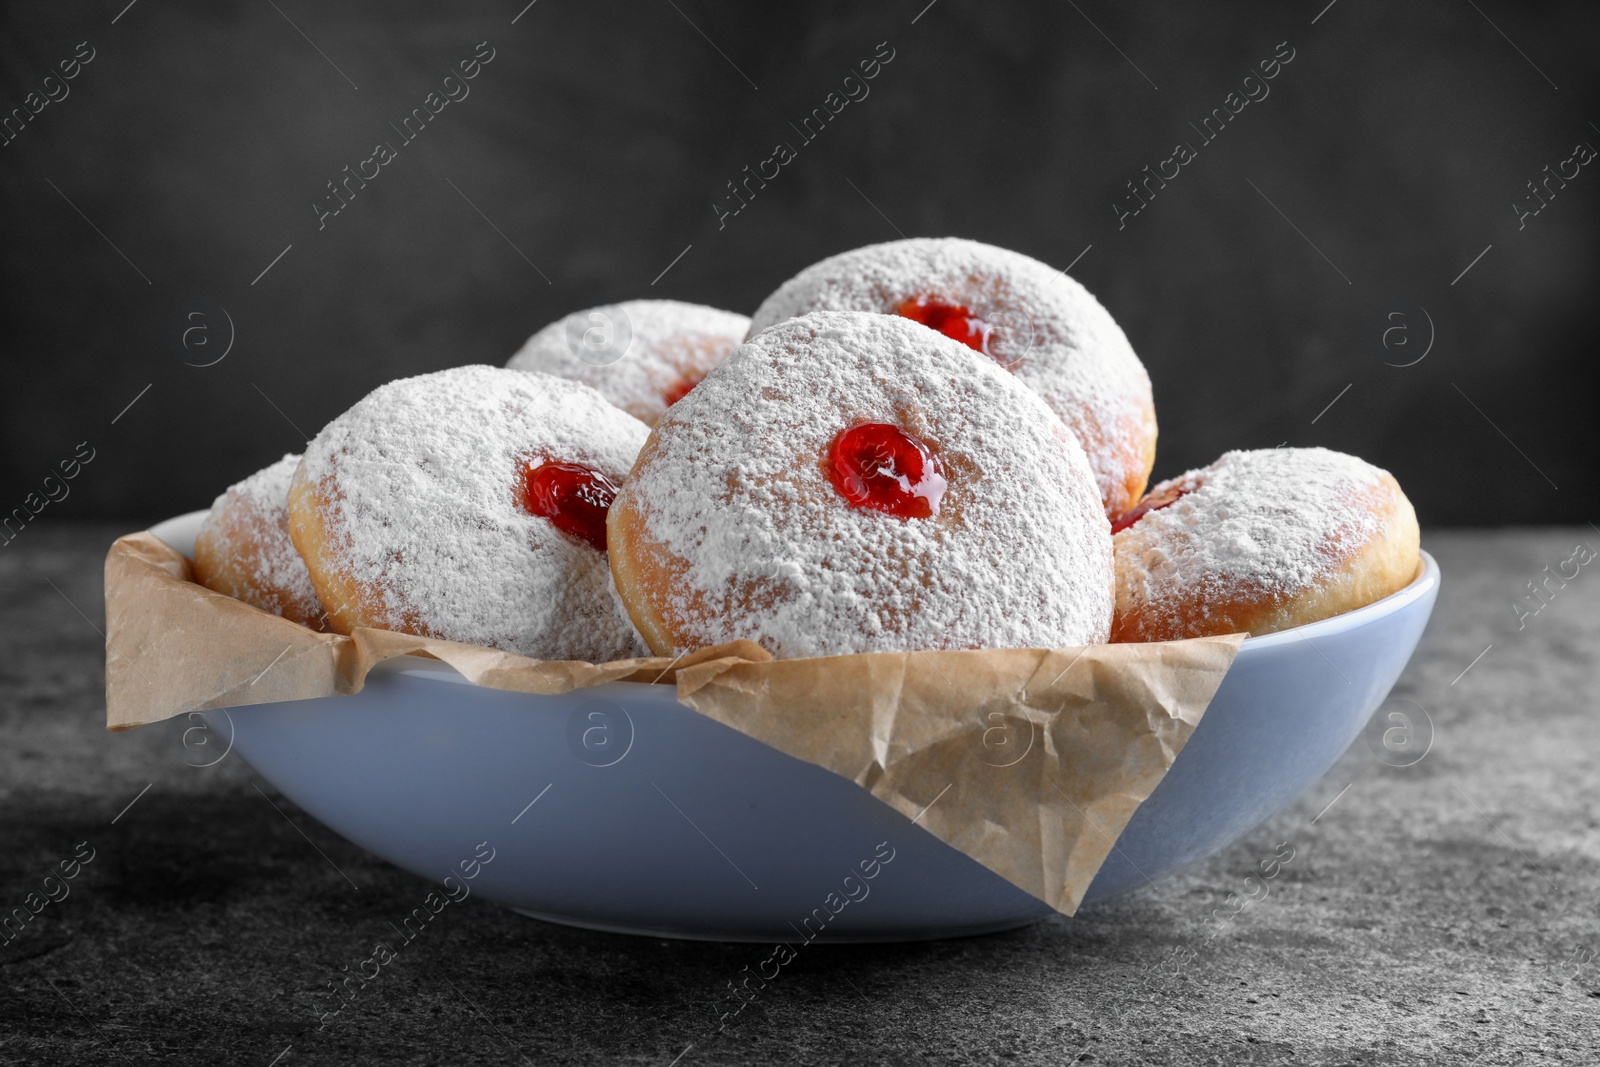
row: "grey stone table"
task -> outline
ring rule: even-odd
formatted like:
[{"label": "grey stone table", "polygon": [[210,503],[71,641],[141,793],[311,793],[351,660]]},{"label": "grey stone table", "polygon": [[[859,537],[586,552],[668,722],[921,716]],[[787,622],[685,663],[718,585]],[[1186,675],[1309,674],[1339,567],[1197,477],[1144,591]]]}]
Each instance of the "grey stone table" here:
[{"label": "grey stone table", "polygon": [[[77,874],[0,952],[0,1063],[382,1064],[620,1062],[639,1064],[929,1062],[1371,1064],[1600,1064],[1600,713],[1600,561],[1537,601],[1525,585],[1600,537],[1594,528],[1429,535],[1445,579],[1434,621],[1395,693],[1432,720],[1432,749],[1412,766],[1387,766],[1361,740],[1301,802],[1219,857],[1157,888],[1011,934],[933,943],[810,950],[722,1033],[715,1033],[728,981],[763,958],[757,947],[639,939],[549,926],[472,899],[448,911],[319,1033],[326,984],[357,964],[428,888],[314,823],[232,759],[200,771],[184,764],[180,720],[119,736],[103,732],[100,561],[114,530],[40,525],[0,551],[0,908],[20,906],[64,860]],[[1214,918],[1264,856],[1295,850],[1264,896],[1224,923]]]}]

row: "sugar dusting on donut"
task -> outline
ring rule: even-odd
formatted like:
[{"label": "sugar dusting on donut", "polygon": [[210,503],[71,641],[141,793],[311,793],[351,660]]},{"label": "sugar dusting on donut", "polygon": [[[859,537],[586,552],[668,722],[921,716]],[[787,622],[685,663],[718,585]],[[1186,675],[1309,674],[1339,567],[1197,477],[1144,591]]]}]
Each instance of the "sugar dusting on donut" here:
[{"label": "sugar dusting on donut", "polygon": [[[511,369],[549,373],[593,386],[612,403],[652,425],[671,404],[688,392],[743,339],[751,321],[745,316],[701,305],[669,300],[638,300],[577,312],[551,323],[533,335],[506,365]],[[584,349],[582,338],[591,338],[591,349]],[[617,351],[624,336],[628,338],[625,350]]]},{"label": "sugar dusting on donut", "polygon": [[323,614],[307,568],[292,543],[288,530],[287,498],[290,484],[301,459],[297,454],[285,454],[281,459],[230,487],[214,501],[199,539],[207,539],[214,533],[220,539],[216,550],[227,553],[228,559],[218,561],[218,566],[237,568],[249,585],[225,590],[265,610],[311,624]]},{"label": "sugar dusting on donut", "polygon": [[[783,657],[893,650],[1068,646],[1106,641],[1113,604],[1109,528],[1083,451],[1045,404],[990,360],[904,320],[873,314],[823,312],[779,324],[740,348],[661,422],[622,496],[637,494],[650,538],[688,566],[667,608],[685,620],[701,645],[751,637]],[[853,505],[830,482],[827,451],[841,431],[858,423],[892,423],[937,450],[948,482],[934,518],[904,518]]]},{"label": "sugar dusting on donut", "polygon": [[317,605],[317,599],[306,567],[288,535],[286,505],[289,486],[301,459],[298,454],[286,454],[276,462],[233,486],[213,506],[220,507],[228,494],[233,494],[261,519],[260,551],[251,570],[264,587],[279,589],[294,597],[296,602]]},{"label": "sugar dusting on donut", "polygon": [[1282,448],[1273,450],[1229,451],[1208,467],[1192,470],[1151,489],[1152,498],[1172,490],[1180,494],[1170,503],[1150,511],[1114,537],[1119,573],[1155,629],[1170,623],[1161,614],[1198,601],[1232,602],[1242,595],[1264,600],[1285,599],[1308,589],[1335,572],[1380,529],[1382,512],[1374,505],[1385,497],[1384,471],[1353,456],[1321,448]]},{"label": "sugar dusting on donut", "polygon": [[321,516],[334,566],[376,594],[383,626],[552,659],[606,660],[644,653],[643,646],[615,601],[605,554],[521,506],[519,484],[530,461],[556,461],[592,467],[616,483],[625,478],[648,430],[586,386],[552,376],[470,365],[392,382],[376,390],[326,427],[308,447],[300,478],[319,487],[328,503]]},{"label": "sugar dusting on donut", "polygon": [[1120,327],[1092,294],[1066,274],[1026,255],[978,242],[954,238],[915,238],[860,248],[825,259],[801,272],[766,299],[751,318],[752,335],[779,321],[814,310],[854,310],[901,314],[900,305],[909,298],[929,297],[973,310],[988,329],[987,349],[1057,412],[1083,441],[1102,494],[1114,512],[1131,505],[1143,487],[1153,453],[1154,424],[1149,377]]}]

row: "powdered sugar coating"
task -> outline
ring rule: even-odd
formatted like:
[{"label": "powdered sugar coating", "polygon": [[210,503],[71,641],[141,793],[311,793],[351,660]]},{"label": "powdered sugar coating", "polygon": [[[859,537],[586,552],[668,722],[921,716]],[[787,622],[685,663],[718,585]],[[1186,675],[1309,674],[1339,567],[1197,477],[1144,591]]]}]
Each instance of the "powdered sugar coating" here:
[{"label": "powdered sugar coating", "polygon": [[614,600],[606,556],[521,507],[517,488],[524,464],[554,461],[584,464],[621,483],[647,435],[645,426],[584,385],[554,377],[483,366],[466,366],[392,382],[377,389],[323,429],[309,445],[296,480],[316,487],[326,504],[319,515],[330,565],[374,594],[375,625],[551,659],[609,660],[644,653],[642,644]]},{"label": "powdered sugar coating", "polygon": [[893,313],[903,300],[932,295],[967,308],[997,326],[990,345],[993,354],[1065,421],[1083,443],[1107,508],[1114,514],[1132,505],[1142,491],[1154,457],[1155,426],[1150,379],[1120,327],[1094,296],[1072,278],[1029,256],[978,242],[955,238],[915,238],[864,247],[830,257],[802,271],[766,299],[751,318],[752,335],[784,319],[817,310],[848,310]]},{"label": "powdered sugar coating", "polygon": [[[598,390],[607,400],[652,425],[667,408],[669,393],[697,382],[742,340],[751,323],[748,317],[702,305],[666,300],[635,300],[573,313],[542,328],[506,364],[511,369],[542,372],[581,382]],[[573,338],[590,337],[599,350],[586,352]],[[630,338],[624,350],[615,351],[624,329]]]},{"label": "powdered sugar coating", "polygon": [[[1106,641],[1113,607],[1109,527],[1084,452],[1042,401],[989,359],[909,320],[873,314],[824,312],[780,323],[743,345],[659,423],[612,515],[638,509],[650,539],[684,564],[662,613],[684,622],[688,647],[754,638],[778,656],[813,656],[899,650],[1071,646]],[[841,430],[862,422],[889,422],[929,444],[939,456],[949,485],[934,518],[907,519],[849,505],[825,474],[832,443]]]},{"label": "powdered sugar coating", "polygon": [[279,460],[234,485],[216,498],[197,539],[218,538],[217,548],[228,552],[227,564],[237,568],[249,585],[226,590],[231,594],[272,613],[309,621],[321,616],[321,607],[306,567],[290,539],[287,506],[288,491],[301,456],[287,453]]},{"label": "powdered sugar coating", "polygon": [[1192,470],[1153,488],[1152,495],[1177,486],[1185,494],[1168,506],[1149,512],[1114,537],[1119,583],[1153,630],[1175,625],[1178,612],[1242,601],[1283,602],[1327,579],[1381,531],[1386,472],[1355,457],[1321,448],[1283,448],[1227,452],[1208,467]]}]

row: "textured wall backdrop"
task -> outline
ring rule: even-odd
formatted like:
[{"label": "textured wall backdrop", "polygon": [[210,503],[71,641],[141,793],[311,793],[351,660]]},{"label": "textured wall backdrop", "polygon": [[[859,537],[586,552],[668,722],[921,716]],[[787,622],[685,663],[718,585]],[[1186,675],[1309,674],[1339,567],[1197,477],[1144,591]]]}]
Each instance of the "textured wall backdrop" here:
[{"label": "textured wall backdrop", "polygon": [[[94,515],[144,522],[207,504],[226,484],[273,460],[383,380],[469,362],[501,362],[538,326],[585,305],[654,294],[749,310],[786,277],[823,255],[902,234],[977,237],[1067,267],[1119,318],[1154,378],[1161,429],[1158,477],[1207,462],[1226,448],[1320,444],[1357,453],[1394,471],[1429,524],[1593,521],[1600,452],[1589,376],[1596,324],[1595,44],[1600,12],[1593,4],[1303,2],[1217,6],[1162,2],[1007,5],[958,0],[760,5],[691,0],[505,3],[103,2],[89,4],[7,3],[0,18],[0,193],[4,199],[0,513],[24,504],[64,462],[73,473],[27,528]],[[873,57],[891,57],[810,143],[794,128]],[[781,143],[796,156],[736,214],[727,188]],[[379,141],[395,154],[336,216],[327,185],[372,156]],[[454,95],[409,142],[397,127],[433,93]],[[1175,176],[1128,195],[1147,168]],[[464,60],[476,77],[444,83]]]}]

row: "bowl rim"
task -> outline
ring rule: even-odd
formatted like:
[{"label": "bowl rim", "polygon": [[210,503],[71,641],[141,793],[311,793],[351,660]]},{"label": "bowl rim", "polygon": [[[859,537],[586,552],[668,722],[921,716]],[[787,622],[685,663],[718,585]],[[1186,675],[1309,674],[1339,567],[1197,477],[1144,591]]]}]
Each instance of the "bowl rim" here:
[{"label": "bowl rim", "polygon": [[[1322,620],[1258,636],[1247,636],[1240,647],[1239,656],[1261,654],[1292,641],[1309,641],[1324,637],[1331,637],[1368,624],[1379,618],[1399,611],[1433,592],[1440,583],[1441,575],[1436,559],[1426,549],[1420,549],[1416,577],[1402,589],[1362,607]],[[435,677],[452,676],[466,682],[465,678],[446,664],[402,656],[398,661],[389,661],[376,665],[374,670],[395,662],[387,670],[402,673]],[[197,509],[152,524],[147,531],[165,542],[158,530],[189,521],[203,521],[210,509]],[[620,682],[615,684],[634,686],[652,683]]]}]

